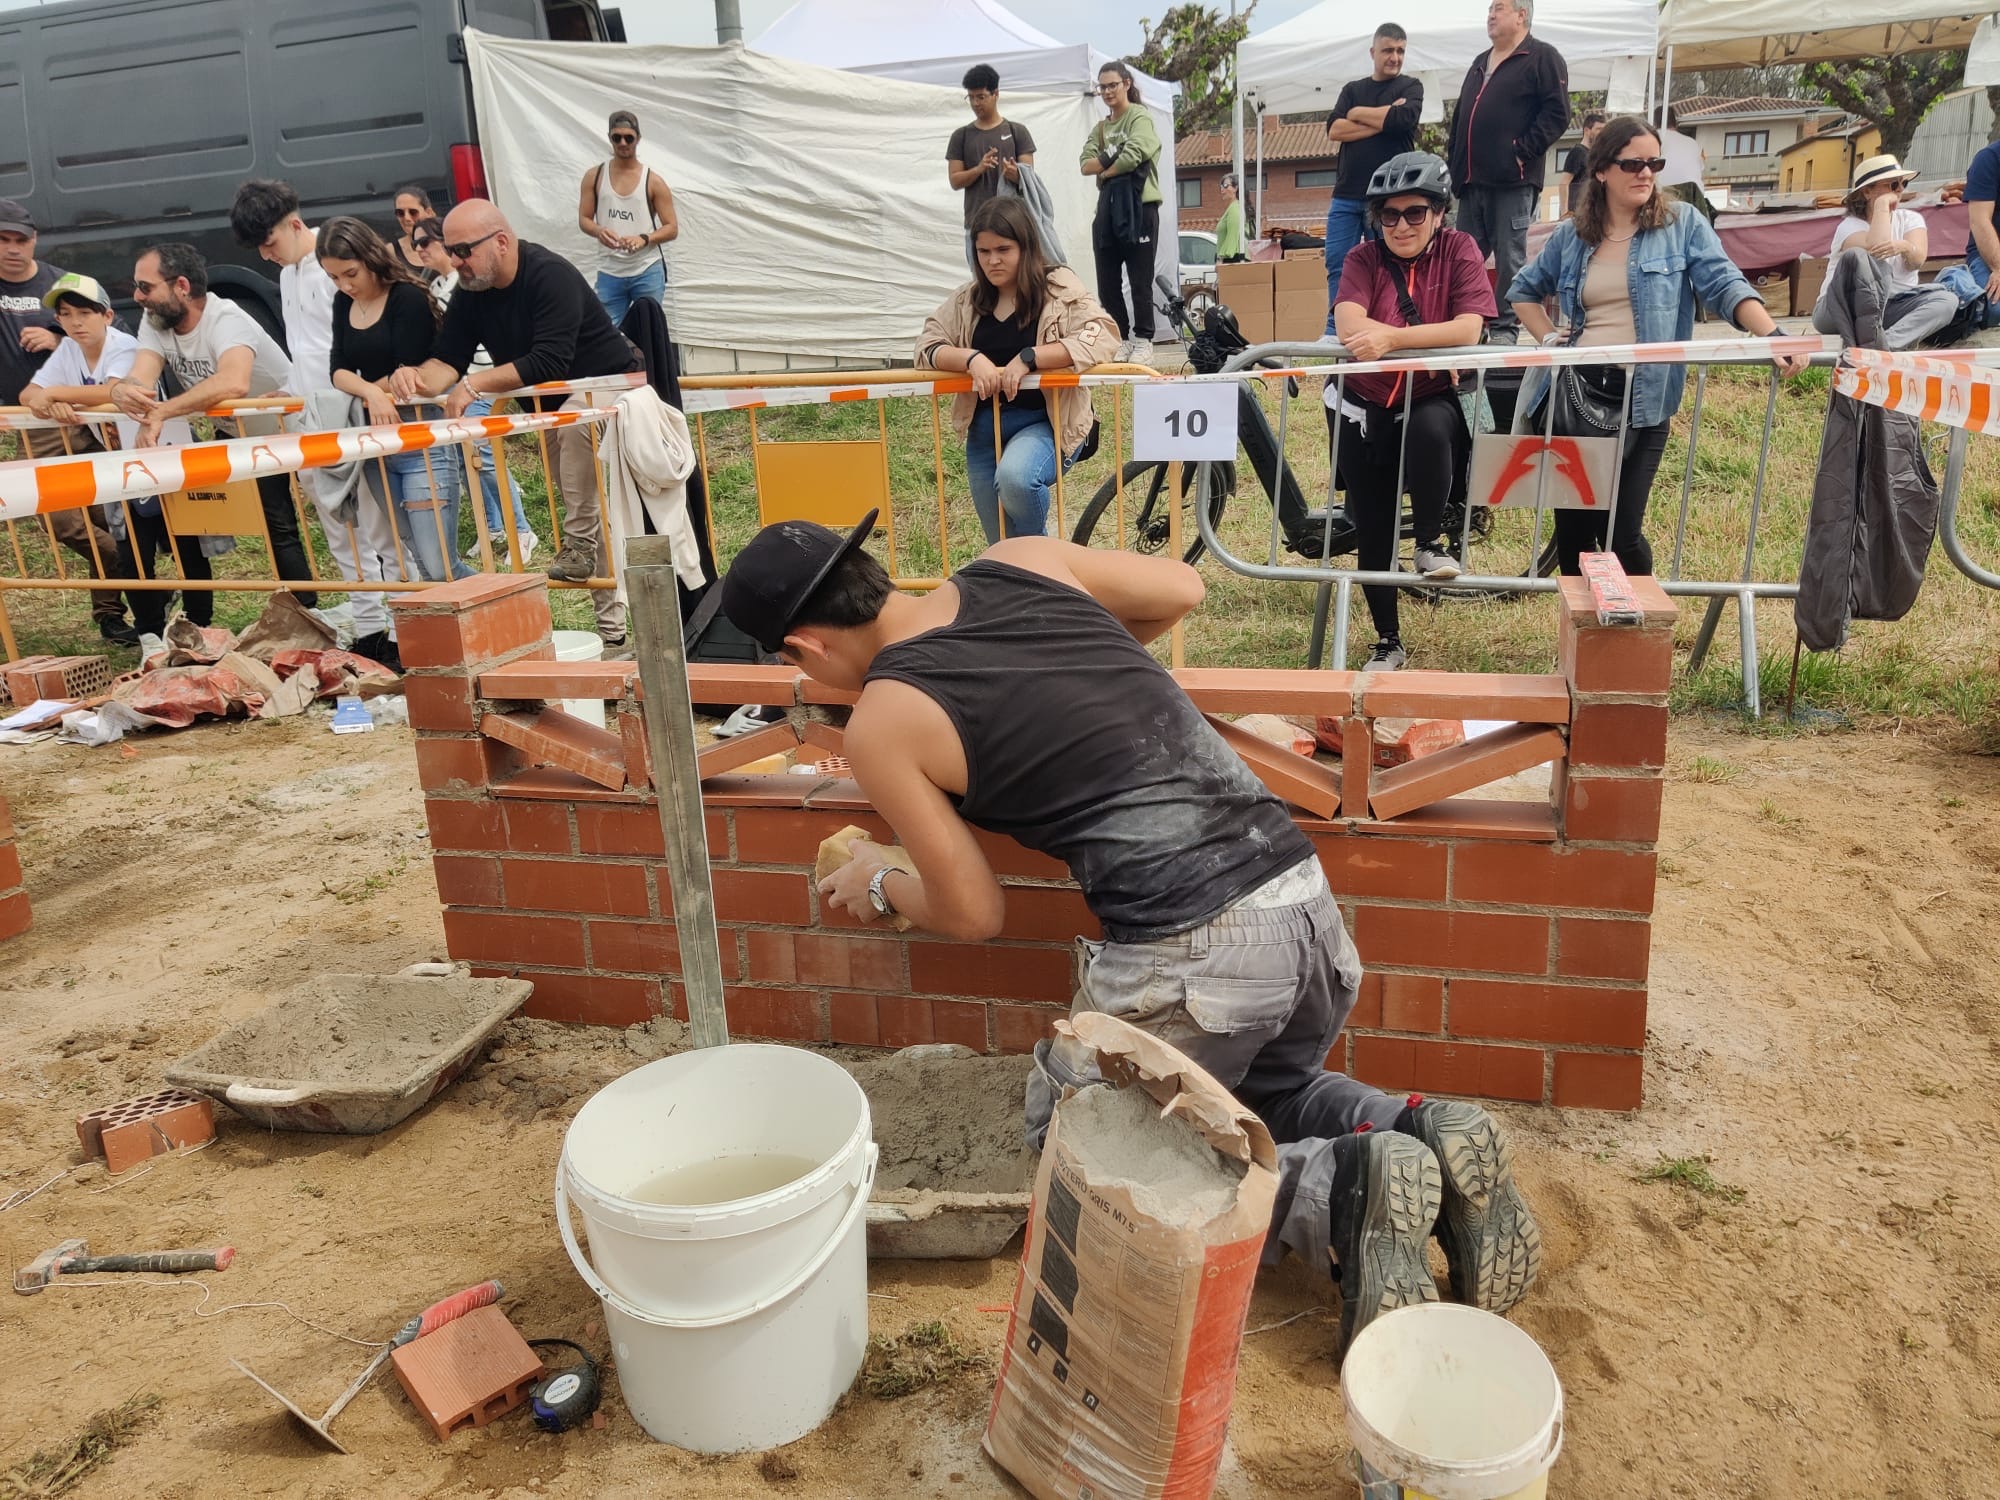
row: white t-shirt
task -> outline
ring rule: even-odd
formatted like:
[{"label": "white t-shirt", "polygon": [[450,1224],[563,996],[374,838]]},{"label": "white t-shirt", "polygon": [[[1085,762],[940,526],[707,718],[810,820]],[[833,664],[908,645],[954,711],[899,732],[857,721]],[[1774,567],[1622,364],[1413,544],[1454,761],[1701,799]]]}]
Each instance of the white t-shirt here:
[{"label": "white t-shirt", "polygon": [[295,385],[289,393],[304,396],[316,389],[332,389],[330,369],[333,309],[336,289],[315,254],[309,254],[301,262],[281,268],[279,282],[286,339],[291,351]]},{"label": "white t-shirt", "polygon": [[[108,329],[96,364],[90,364],[81,346],[74,339],[64,338],[37,373],[34,383],[44,388],[107,385],[129,374],[139,344],[134,336],[116,327]],[[172,419],[162,426],[162,445],[186,444],[193,441],[192,432],[185,419]],[[137,421],[122,418],[116,421],[121,446],[128,450],[136,447]]]},{"label": "white t-shirt", "polygon": [[[222,355],[232,348],[250,347],[254,358],[247,396],[260,397],[288,391],[293,366],[280,346],[245,312],[235,304],[212,293],[207,298],[195,328],[186,334],[160,329],[149,318],[142,323],[136,347],[157,353],[186,390],[215,375]],[[278,419],[251,419],[249,424],[259,435],[278,431]]]},{"label": "white t-shirt", "polygon": [[[1913,232],[1926,230],[1926,222],[1917,210],[1898,206],[1892,213],[1891,238],[1907,240]],[[1835,230],[1831,243],[1831,253],[1837,254],[1846,241],[1857,235],[1865,237],[1869,230],[1869,222],[1861,217],[1850,214],[1843,217]],[[1887,263],[1892,282],[1898,289],[1912,289],[1918,285],[1920,268],[1912,268],[1899,258]]]}]

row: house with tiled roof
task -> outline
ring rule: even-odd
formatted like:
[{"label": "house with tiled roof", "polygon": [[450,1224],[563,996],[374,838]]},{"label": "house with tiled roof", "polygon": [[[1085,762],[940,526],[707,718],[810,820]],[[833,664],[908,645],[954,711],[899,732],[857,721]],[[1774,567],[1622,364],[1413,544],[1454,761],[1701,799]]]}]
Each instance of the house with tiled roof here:
[{"label": "house with tiled roof", "polygon": [[1705,157],[1704,185],[1710,189],[1727,188],[1732,198],[1786,190],[1782,184],[1783,158],[1788,148],[1824,129],[1839,127],[1846,118],[1841,110],[1817,101],[1762,96],[1735,98],[1710,94],[1674,101],[1673,108],[1683,133],[1693,136]]},{"label": "house with tiled roof", "polygon": [[[1336,147],[1327,137],[1323,116],[1285,117],[1265,115],[1263,149],[1265,201],[1261,224],[1323,233],[1338,161]],[[1176,141],[1176,180],[1180,195],[1179,224],[1184,229],[1213,230],[1222,212],[1221,179],[1232,170],[1232,141],[1228,131],[1193,133]],[[1254,130],[1245,135],[1245,176],[1253,184],[1257,173],[1257,140]],[[1245,192],[1246,211],[1253,197]]]}]

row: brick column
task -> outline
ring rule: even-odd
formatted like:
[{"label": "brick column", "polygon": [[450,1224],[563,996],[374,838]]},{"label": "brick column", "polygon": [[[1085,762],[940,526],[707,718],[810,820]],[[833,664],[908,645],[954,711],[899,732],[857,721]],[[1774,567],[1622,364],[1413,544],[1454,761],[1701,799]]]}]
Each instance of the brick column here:
[{"label": "brick column", "polygon": [[23,874],[15,843],[15,832],[5,797],[0,797],[0,941],[19,935],[30,926],[32,918],[29,897],[23,886]]},{"label": "brick column", "polygon": [[[1626,581],[1643,617],[1639,622],[1601,624],[1590,583],[1581,577],[1564,577],[1559,660],[1572,700],[1569,754],[1551,782],[1562,852],[1580,868],[1594,867],[1600,913],[1557,916],[1557,973],[1624,983],[1637,1003],[1628,1045],[1555,1052],[1551,1101],[1560,1105],[1632,1110],[1641,1104],[1645,1007],[1656,868],[1654,850],[1660,827],[1676,607],[1652,577]],[[1627,889],[1624,901],[1603,901],[1603,882],[1615,872]]]},{"label": "brick column", "polygon": [[405,667],[404,691],[412,728],[416,731],[420,781],[427,797],[473,797],[513,764],[509,748],[477,734],[476,680],[480,672],[521,658],[553,660],[552,623],[544,575],[480,575],[425,590],[402,593],[390,601],[401,658]]}]

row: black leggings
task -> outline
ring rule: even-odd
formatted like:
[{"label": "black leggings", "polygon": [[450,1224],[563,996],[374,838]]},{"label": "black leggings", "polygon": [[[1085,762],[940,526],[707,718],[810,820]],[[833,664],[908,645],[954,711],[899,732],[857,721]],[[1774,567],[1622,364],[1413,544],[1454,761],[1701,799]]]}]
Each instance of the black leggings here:
[{"label": "black leggings", "polygon": [[[141,515],[135,505],[130,512],[130,528],[125,542],[138,578],[155,579],[154,562],[156,556],[171,556],[177,548],[183,579],[212,580],[211,560],[201,552],[199,536],[174,536],[170,544],[164,514]],[[132,590],[128,594],[134,626],[141,632],[162,636],[172,590]],[[183,589],[183,611],[192,623],[206,627],[213,622],[214,593],[209,590]]]},{"label": "black leggings", "polygon": [[[1370,444],[1360,424],[1327,407],[1330,442],[1337,440],[1337,463],[1345,491],[1346,512],[1357,533],[1357,566],[1365,571],[1387,571],[1393,566],[1399,540],[1401,503],[1397,490],[1400,421],[1392,425],[1388,439]],[[1403,489],[1411,498],[1415,540],[1419,546],[1437,545],[1441,538],[1444,507],[1453,487],[1463,419],[1453,396],[1441,395],[1416,402],[1410,410],[1401,454]],[[1363,591],[1378,637],[1399,640],[1399,588],[1386,585],[1363,585]],[[1388,422],[1389,414],[1376,409],[1375,422]]]},{"label": "black leggings", "polygon": [[[1648,427],[1628,428],[1618,479],[1616,507],[1612,521],[1610,547],[1628,576],[1651,576],[1654,572],[1653,550],[1644,534],[1645,514],[1653,482],[1662,459],[1671,421]],[[1599,510],[1557,509],[1552,514],[1561,574],[1576,575],[1580,572],[1579,558],[1583,552],[1605,550],[1606,512]]]},{"label": "black leggings", "polygon": [[313,577],[292,494],[292,476],[288,473],[258,475],[256,482],[269,536],[274,568],[279,578],[289,582],[304,582],[308,587],[295,590],[299,602],[309,608],[317,604],[317,593],[311,589]]},{"label": "black leggings", "polygon": [[[1144,231],[1142,242],[1125,249],[1110,243],[1107,223],[1108,205],[1101,196],[1092,233],[1098,300],[1115,320],[1121,340],[1136,338],[1152,341],[1155,329],[1153,282],[1158,240],[1159,203],[1144,204],[1142,215]],[[1129,313],[1123,283],[1129,277],[1133,304]]]}]

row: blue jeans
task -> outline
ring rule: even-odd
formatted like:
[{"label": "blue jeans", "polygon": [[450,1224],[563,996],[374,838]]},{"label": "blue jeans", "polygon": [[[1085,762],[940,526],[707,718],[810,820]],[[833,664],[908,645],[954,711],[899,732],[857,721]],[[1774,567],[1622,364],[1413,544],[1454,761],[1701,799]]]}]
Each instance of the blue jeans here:
[{"label": "blue jeans", "polygon": [[[1000,423],[1002,453],[995,465],[991,402],[983,402],[976,408],[966,439],[966,470],[974,508],[989,544],[1000,539],[999,518],[1004,507],[1006,536],[1046,535],[1051,486],[1055,478],[1056,437],[1045,410],[1002,408]],[[1074,459],[1073,455],[1063,463],[1065,473]]]},{"label": "blue jeans", "polygon": [[[489,533],[494,537],[496,558],[506,555],[504,524],[492,444],[489,440],[476,443],[474,450]],[[518,487],[512,491],[516,533],[524,538],[532,529],[525,514]],[[492,398],[482,396],[468,406],[466,416],[476,418],[490,415],[493,403]]]},{"label": "blue jeans", "polygon": [[1324,333],[1335,334],[1333,308],[1338,296],[1342,269],[1346,256],[1366,235],[1366,201],[1336,198],[1331,200],[1326,223],[1325,246],[1328,292],[1328,312]]},{"label": "blue jeans", "polygon": [[666,282],[664,262],[657,257],[649,268],[635,275],[619,276],[603,270],[598,273],[595,285],[596,294],[615,325],[621,325],[627,312],[636,301],[649,297],[663,307]]},{"label": "blue jeans", "polygon": [[[399,530],[423,579],[436,583],[473,576],[474,571],[459,560],[457,540],[461,481],[460,455],[450,449],[434,448],[389,456],[384,462]],[[438,409],[424,408],[419,410],[420,419],[428,419]],[[444,535],[441,549],[439,531],[441,520]]]}]

